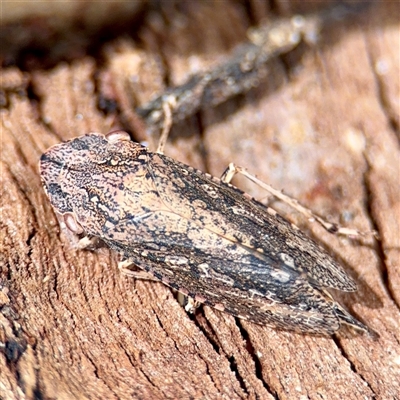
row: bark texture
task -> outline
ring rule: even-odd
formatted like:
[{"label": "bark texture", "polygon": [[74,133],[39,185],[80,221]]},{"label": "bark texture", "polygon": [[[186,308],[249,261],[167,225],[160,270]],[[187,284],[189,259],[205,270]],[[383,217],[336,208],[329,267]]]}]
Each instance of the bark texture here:
[{"label": "bark texture", "polygon": [[[117,270],[118,256],[104,249],[94,252],[76,250],[61,230],[41,186],[38,170],[38,158],[50,145],[92,131],[106,132],[115,126],[130,130],[137,140],[155,141],[148,136],[132,110],[170,87],[183,83],[190,75],[222,62],[236,45],[245,41],[246,29],[262,20],[320,7],[322,3],[282,2],[248,2],[166,2],[158,9],[145,9],[133,35],[121,34],[87,48],[88,56],[81,51],[58,59],[74,60],[68,63],[57,62],[50,68],[40,68],[40,58],[25,59],[24,72],[17,67],[3,67],[1,84],[0,267],[0,399],[342,399],[398,399],[400,391],[400,123],[399,119],[400,5],[396,2],[382,2],[348,19],[340,19],[322,31],[319,42],[313,47],[303,46],[275,60],[266,79],[255,88],[216,107],[203,109],[195,116],[175,125],[164,153],[219,177],[230,161],[243,166],[263,180],[293,196],[319,214],[362,231],[377,230],[381,239],[379,243],[368,237],[360,241],[333,236],[289,210],[287,217],[306,229],[340,260],[360,287],[356,294],[334,294],[352,313],[379,334],[378,340],[345,330],[330,339],[277,331],[242,321],[206,307],[190,318],[179,304],[171,290],[159,283],[130,280]],[[266,193],[245,180],[237,179],[235,184],[260,200]],[[52,49],[51,60],[63,50]],[[21,23],[28,32],[32,27],[25,20]],[[276,208],[286,212],[287,208],[275,203]],[[49,23],[44,15],[41,24]]]}]

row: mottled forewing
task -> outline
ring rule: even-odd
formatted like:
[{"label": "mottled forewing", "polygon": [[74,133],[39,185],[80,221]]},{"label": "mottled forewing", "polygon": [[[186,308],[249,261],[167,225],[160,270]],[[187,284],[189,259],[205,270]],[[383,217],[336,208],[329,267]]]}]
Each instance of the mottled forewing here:
[{"label": "mottled forewing", "polygon": [[233,186],[223,183],[218,179],[159,154],[151,154],[149,169],[159,194],[171,211],[178,212],[183,216],[191,219],[201,226],[235,243],[239,243],[256,252],[261,259],[265,256],[272,257],[294,270],[305,273],[317,285],[324,287],[330,287],[346,291],[354,291],[356,286],[339,264],[322,248],[276,213],[268,209]]}]

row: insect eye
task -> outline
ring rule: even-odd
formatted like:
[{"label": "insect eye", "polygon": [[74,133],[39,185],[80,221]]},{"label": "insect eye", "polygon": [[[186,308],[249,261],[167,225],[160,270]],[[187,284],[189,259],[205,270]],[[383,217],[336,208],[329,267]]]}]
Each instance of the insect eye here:
[{"label": "insect eye", "polygon": [[72,213],[67,213],[63,215],[63,221],[68,229],[72,232],[76,234],[79,234],[83,232],[83,228],[82,227],[76,219],[75,215]]},{"label": "insect eye", "polygon": [[117,131],[112,131],[105,135],[105,137],[110,143],[114,143],[120,141],[131,141],[131,139],[128,133],[124,131],[120,130],[115,130]]}]

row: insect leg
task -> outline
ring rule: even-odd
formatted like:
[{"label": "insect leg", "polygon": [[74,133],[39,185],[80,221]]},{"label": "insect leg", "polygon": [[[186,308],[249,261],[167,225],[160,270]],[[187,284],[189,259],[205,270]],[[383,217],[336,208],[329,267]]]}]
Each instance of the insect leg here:
[{"label": "insect leg", "polygon": [[[145,280],[149,281],[160,282],[160,280],[155,277],[147,271],[132,271],[129,267],[134,264],[128,260],[124,260],[120,262],[119,261],[118,266],[119,270],[124,274],[132,278],[140,280]],[[177,300],[181,306],[185,308],[186,312],[190,313],[194,313],[195,309],[199,307],[202,304],[176,290],[172,289],[176,296]]]},{"label": "insect leg", "polygon": [[135,279],[143,280],[160,282],[160,280],[155,277],[148,272],[144,271],[133,271],[128,267],[134,264],[130,261],[128,260],[124,260],[120,262],[119,261],[118,266],[119,270],[124,274]]},{"label": "insect leg", "polygon": [[156,152],[162,154],[165,146],[165,144],[169,135],[173,120],[172,115],[172,111],[176,102],[174,97],[170,96],[165,98],[162,108],[165,115],[163,127]]},{"label": "insect leg", "polygon": [[86,236],[84,237],[78,241],[78,249],[85,250],[95,250],[99,248],[104,247],[105,245],[99,238],[95,237]]},{"label": "insect leg", "polygon": [[305,216],[311,221],[316,221],[326,230],[331,233],[340,234],[348,236],[357,236],[374,235],[378,240],[377,232],[373,231],[365,232],[361,232],[355,229],[343,227],[337,224],[326,221],[307,208],[303,206],[296,200],[286,195],[260,180],[255,176],[246,171],[243,167],[238,166],[231,162],[222,175],[221,180],[226,183],[230,183],[233,178],[236,174],[241,174],[267,191],[275,197],[284,202]]},{"label": "insect leg", "polygon": [[[192,314],[193,312],[194,314],[195,310],[201,306],[201,303],[198,302],[192,298],[184,295],[180,293],[178,295],[178,299],[181,305],[184,305],[185,311]],[[184,300],[180,300],[179,296],[184,296]]]}]

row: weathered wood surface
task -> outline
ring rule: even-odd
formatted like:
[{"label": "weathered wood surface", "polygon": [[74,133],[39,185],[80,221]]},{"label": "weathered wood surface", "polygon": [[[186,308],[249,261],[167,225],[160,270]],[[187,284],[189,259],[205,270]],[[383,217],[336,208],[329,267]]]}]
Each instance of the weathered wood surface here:
[{"label": "weathered wood surface", "polygon": [[[359,292],[347,296],[336,292],[334,296],[381,336],[377,340],[345,330],[333,338],[303,336],[236,321],[230,316],[205,307],[194,319],[188,316],[167,287],[157,283],[132,280],[121,275],[116,266],[117,256],[104,249],[94,253],[72,249],[62,232],[41,187],[37,164],[41,153],[52,144],[92,131],[107,132],[112,125],[133,130],[136,123],[131,109],[171,85],[182,83],[189,74],[221,62],[234,45],[244,41],[250,19],[255,22],[271,14],[263,3],[251,2],[247,9],[238,3],[191,3],[175,8],[165,6],[161,13],[148,14],[138,31],[142,49],[138,50],[131,38],[117,38],[103,48],[102,58],[80,57],[70,64],[60,64],[51,69],[21,73],[17,68],[2,69],[2,88],[7,95],[1,125],[0,399],[167,399],[321,399],[396,399],[400,392],[400,200],[399,67],[400,63],[399,2],[383,2],[351,21],[339,21],[324,32],[318,45],[276,61],[270,77],[249,93],[211,109],[202,110],[199,115],[175,126],[166,154],[218,176],[231,161],[246,167],[265,181],[294,196],[320,214],[365,231],[376,228],[381,237],[380,243],[333,237],[312,224],[305,227],[336,255],[359,284]],[[99,98],[115,98],[120,110],[106,117],[98,108]],[[265,192],[238,178],[236,184],[258,198],[264,198]],[[279,11],[291,14],[290,3],[275,2]],[[289,212],[289,217],[299,225],[305,225],[300,216]],[[24,89],[29,84],[29,98]]]}]

